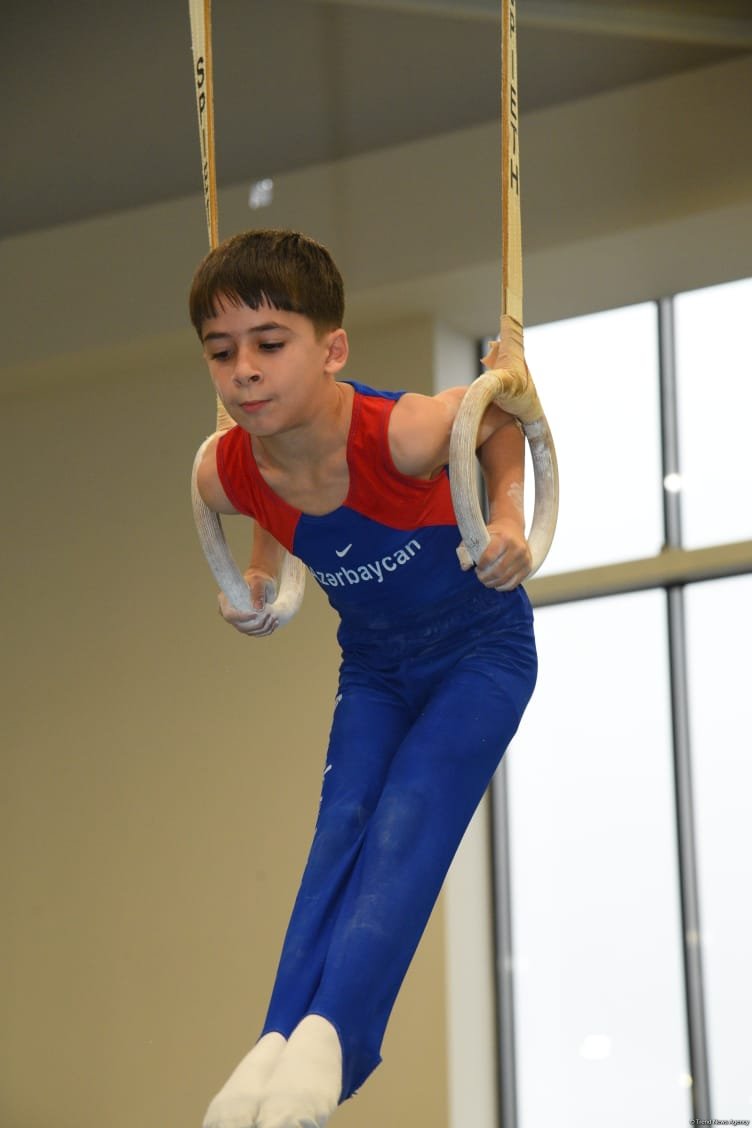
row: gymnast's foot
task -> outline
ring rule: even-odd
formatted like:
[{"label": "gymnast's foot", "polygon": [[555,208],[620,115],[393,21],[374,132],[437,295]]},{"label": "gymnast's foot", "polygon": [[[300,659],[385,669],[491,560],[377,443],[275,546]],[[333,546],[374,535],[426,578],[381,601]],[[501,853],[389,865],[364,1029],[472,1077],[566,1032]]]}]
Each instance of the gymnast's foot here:
[{"label": "gymnast's foot", "polygon": [[295,1028],[279,1060],[265,1091],[258,1114],[257,1128],[324,1128],[338,1104],[342,1087],[342,1053],[338,1036],[333,1026],[320,1015],[308,1015]]},{"label": "gymnast's foot", "polygon": [[286,1044],[285,1038],[280,1033],[269,1033],[261,1038],[237,1067],[223,1087],[211,1101],[203,1123],[203,1128],[255,1128],[260,1102],[267,1083],[280,1059]]}]

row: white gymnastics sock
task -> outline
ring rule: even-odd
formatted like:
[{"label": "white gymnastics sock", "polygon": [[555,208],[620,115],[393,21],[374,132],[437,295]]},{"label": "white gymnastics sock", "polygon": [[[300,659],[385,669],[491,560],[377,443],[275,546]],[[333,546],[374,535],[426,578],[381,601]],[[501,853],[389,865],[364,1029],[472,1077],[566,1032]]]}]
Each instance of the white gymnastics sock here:
[{"label": "white gymnastics sock", "polygon": [[261,1038],[236,1068],[224,1086],[211,1101],[203,1123],[203,1128],[252,1128],[256,1125],[258,1110],[266,1085],[286,1046],[286,1039],[280,1033],[269,1033]]},{"label": "white gymnastics sock", "polygon": [[291,1035],[267,1086],[258,1115],[258,1128],[324,1128],[338,1104],[342,1087],[342,1053],[338,1036],[332,1024],[319,1015],[309,1015],[300,1022]]}]

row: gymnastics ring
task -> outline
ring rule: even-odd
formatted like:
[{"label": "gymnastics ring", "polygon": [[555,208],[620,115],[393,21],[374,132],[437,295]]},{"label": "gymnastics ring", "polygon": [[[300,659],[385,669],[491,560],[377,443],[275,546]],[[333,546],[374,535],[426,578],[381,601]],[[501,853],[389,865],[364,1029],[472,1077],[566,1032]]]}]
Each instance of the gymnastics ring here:
[{"label": "gymnastics ring", "polygon": [[469,387],[455,419],[450,440],[449,471],[452,500],[462,540],[458,555],[466,560],[466,552],[476,565],[490,539],[478,495],[476,450],[479,425],[488,406],[493,402],[519,419],[530,449],[534,469],[535,499],[531,528],[527,538],[532,557],[532,566],[527,578],[531,577],[543,563],[552,543],[558,514],[558,470],[555,449],[550,430],[530,377],[522,390],[517,392],[520,382],[510,371],[494,370],[482,375]]},{"label": "gymnastics ring", "polygon": [[534,511],[528,541],[533,563],[527,579],[541,567],[552,544],[558,513],[558,469],[553,439],[534,384],[524,360],[522,301],[523,288],[520,195],[519,116],[517,73],[516,0],[501,0],[502,47],[501,162],[502,295],[500,333],[483,362],[490,369],[471,384],[455,417],[450,440],[449,471],[453,505],[462,540],[457,552],[463,566],[477,564],[490,539],[478,496],[476,451],[479,426],[486,409],[492,402],[518,419],[526,437],[533,461],[535,489]]},{"label": "gymnastics ring", "polygon": [[[241,612],[253,613],[250,590],[235,562],[228,547],[219,515],[208,507],[199,493],[197,481],[199,467],[207,445],[216,436],[212,435],[200,446],[194,461],[191,482],[191,490],[194,521],[202,549],[214,578],[232,607]],[[266,610],[274,614],[280,626],[286,624],[298,610],[302,602],[305,585],[305,567],[301,561],[285,551],[280,572],[277,597],[266,605]]]}]

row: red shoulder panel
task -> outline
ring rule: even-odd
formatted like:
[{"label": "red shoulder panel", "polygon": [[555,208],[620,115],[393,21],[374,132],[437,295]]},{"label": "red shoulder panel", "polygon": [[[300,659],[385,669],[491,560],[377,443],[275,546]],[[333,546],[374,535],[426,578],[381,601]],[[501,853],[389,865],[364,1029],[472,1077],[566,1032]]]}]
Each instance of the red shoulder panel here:
[{"label": "red shoulder panel", "polygon": [[251,438],[241,427],[235,426],[227,431],[218,442],[216,453],[218,474],[225,493],[237,510],[253,518],[273,535],[288,551],[292,551],[292,545],[300,513],[272,491],[261,476],[251,450]]},{"label": "red shoulder panel", "polygon": [[430,482],[404,475],[394,465],[389,447],[388,432],[389,419],[397,401],[376,396],[364,395],[356,392],[348,448],[348,462],[350,470],[350,488],[346,502],[347,506],[388,527],[409,530],[430,525],[452,525],[456,523],[446,469]]}]

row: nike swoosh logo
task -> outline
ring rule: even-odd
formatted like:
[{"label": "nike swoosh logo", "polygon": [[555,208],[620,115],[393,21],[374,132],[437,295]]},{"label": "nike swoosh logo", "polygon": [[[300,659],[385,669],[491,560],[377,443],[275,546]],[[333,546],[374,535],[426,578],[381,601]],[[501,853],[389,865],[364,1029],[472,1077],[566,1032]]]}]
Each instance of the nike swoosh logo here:
[{"label": "nike swoosh logo", "polygon": [[335,550],[335,553],[338,558],[343,558],[349,552],[352,547],[352,543],[349,543],[344,549],[340,550]]}]

